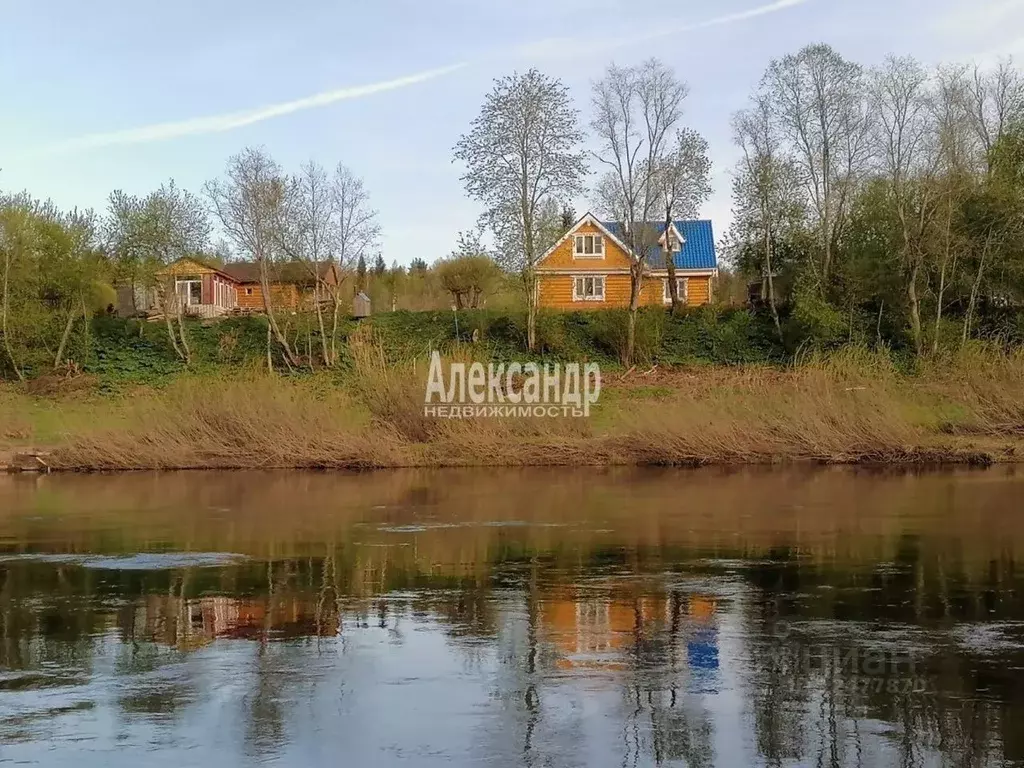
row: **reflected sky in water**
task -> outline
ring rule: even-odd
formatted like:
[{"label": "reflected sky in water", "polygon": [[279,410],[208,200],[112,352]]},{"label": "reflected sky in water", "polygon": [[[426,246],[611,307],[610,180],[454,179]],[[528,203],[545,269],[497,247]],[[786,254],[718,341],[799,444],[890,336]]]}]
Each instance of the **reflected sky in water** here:
[{"label": "reflected sky in water", "polygon": [[248,473],[0,478],[0,762],[76,766],[421,765],[622,766],[673,765],[954,766],[1023,765],[1024,591],[1015,551],[1024,545],[1024,472],[997,470],[905,473],[841,469],[730,471],[427,471],[363,474]]}]

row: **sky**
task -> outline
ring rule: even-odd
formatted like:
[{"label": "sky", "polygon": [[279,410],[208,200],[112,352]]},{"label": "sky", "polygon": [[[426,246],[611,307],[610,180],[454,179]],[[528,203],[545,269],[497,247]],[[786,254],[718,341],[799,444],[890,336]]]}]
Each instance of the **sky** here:
[{"label": "sky", "polygon": [[[26,190],[63,206],[103,210],[112,189],[143,195],[170,179],[198,194],[204,182],[221,174],[229,156],[247,146],[262,146],[289,171],[311,158],[329,168],[341,162],[365,180],[382,229],[381,251],[387,262],[433,261],[451,252],[458,231],[473,227],[482,209],[466,195],[451,150],[478,111],[495,78],[534,67],[563,81],[570,89],[584,125],[590,120],[590,88],[609,64],[632,65],[656,55],[691,85],[682,123],[701,132],[710,143],[714,193],[702,211],[721,236],[729,224],[731,170],[738,158],[730,138],[729,117],[745,104],[770,61],[814,42],[825,42],[864,66],[878,64],[887,54],[912,55],[928,65],[954,61],[990,64],[1010,54],[1024,61],[1024,0],[525,0],[289,0],[178,0],[172,3],[107,0],[0,0],[0,190]],[[580,215],[591,207],[585,194],[573,202]]]}]

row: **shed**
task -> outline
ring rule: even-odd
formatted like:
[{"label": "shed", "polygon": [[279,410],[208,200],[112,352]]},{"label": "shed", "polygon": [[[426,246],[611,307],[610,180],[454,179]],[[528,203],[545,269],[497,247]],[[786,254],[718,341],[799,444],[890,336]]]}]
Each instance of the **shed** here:
[{"label": "shed", "polygon": [[364,292],[360,291],[353,297],[353,316],[358,319],[368,317],[371,313],[371,303],[369,298]]}]

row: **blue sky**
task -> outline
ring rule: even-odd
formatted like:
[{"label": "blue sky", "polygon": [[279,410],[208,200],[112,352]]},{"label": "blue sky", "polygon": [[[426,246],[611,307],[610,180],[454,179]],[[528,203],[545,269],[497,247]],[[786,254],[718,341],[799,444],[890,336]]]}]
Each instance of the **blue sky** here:
[{"label": "blue sky", "polygon": [[[472,227],[480,211],[464,194],[450,150],[473,118],[494,77],[534,66],[565,81],[587,120],[591,84],[609,63],[632,64],[657,55],[691,84],[684,121],[709,138],[714,166],[715,194],[703,211],[721,233],[728,224],[730,171],[736,157],[729,135],[729,116],[743,105],[770,60],[820,40],[868,66],[891,52],[914,55],[926,63],[1024,57],[1024,0],[465,0],[375,0],[371,2],[236,0],[178,0],[172,4],[121,0],[3,0],[0,55],[0,189],[25,189],[63,205],[102,209],[113,188],[142,194],[170,178],[194,191],[222,171],[226,158],[246,145],[262,145],[289,170],[311,157],[329,167],[341,160],[365,179],[381,219],[384,259],[406,263],[416,256],[431,261],[450,252],[458,230]],[[586,195],[575,202],[580,214],[588,207]]]}]

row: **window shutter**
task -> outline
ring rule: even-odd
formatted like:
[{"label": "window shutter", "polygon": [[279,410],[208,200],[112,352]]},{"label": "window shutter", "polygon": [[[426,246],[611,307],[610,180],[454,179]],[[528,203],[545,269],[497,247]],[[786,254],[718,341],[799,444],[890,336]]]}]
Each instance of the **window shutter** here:
[{"label": "window shutter", "polygon": [[603,254],[603,236],[597,235],[594,238],[594,249],[595,253],[599,254]]}]

